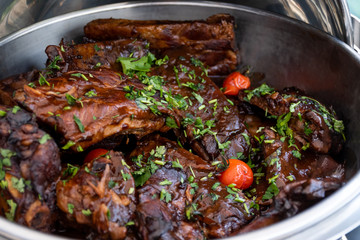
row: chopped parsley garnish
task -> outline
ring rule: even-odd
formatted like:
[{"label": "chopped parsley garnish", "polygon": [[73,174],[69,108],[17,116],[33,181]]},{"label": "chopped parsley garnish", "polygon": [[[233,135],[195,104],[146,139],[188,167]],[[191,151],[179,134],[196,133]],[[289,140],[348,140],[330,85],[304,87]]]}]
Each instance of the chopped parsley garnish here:
[{"label": "chopped parsley garnish", "polygon": [[200,104],[203,104],[204,100],[200,95],[194,92],[192,92],[192,94],[195,98]]},{"label": "chopped parsley garnish", "polygon": [[84,210],[83,208],[82,213],[82,214],[86,216],[90,216],[92,213],[90,209]]},{"label": "chopped parsley garnish", "polygon": [[45,144],[48,140],[52,139],[50,135],[49,134],[45,134],[39,139],[39,143],[41,144]]},{"label": "chopped parsley garnish", "polygon": [[178,158],[177,161],[172,161],[172,167],[174,168],[178,168],[183,169],[183,167],[180,163]]},{"label": "chopped parsley garnish", "polygon": [[79,167],[73,165],[69,163],[68,162],[66,170],[63,173],[63,177],[67,177],[67,179],[71,179],[72,178],[76,175],[79,170]]},{"label": "chopped parsley garnish", "polygon": [[215,191],[216,189],[217,191],[217,188],[222,184],[219,182],[215,182],[217,183],[214,183],[212,187],[210,188]]},{"label": "chopped parsley garnish", "polygon": [[67,204],[68,210],[68,212],[71,214],[73,214],[74,206],[73,204],[69,203]]},{"label": "chopped parsley garnish", "polygon": [[12,113],[15,114],[20,110],[22,109],[18,106],[14,106],[12,109]]},{"label": "chopped parsley garnish", "polygon": [[16,209],[17,208],[17,204],[11,199],[6,201],[7,203],[10,207],[9,212],[6,212],[5,215],[8,220],[13,221],[14,221]]},{"label": "chopped parsley garnish", "polygon": [[62,149],[65,150],[66,150],[75,145],[75,142],[74,142],[70,140],[66,143],[67,144],[63,146]]},{"label": "chopped parsley garnish", "polygon": [[142,161],[142,155],[137,156],[139,157],[132,158],[132,162],[133,160],[135,162],[137,166],[141,167],[139,170],[135,171],[132,172],[135,184],[136,187],[141,186],[148,180],[155,171],[159,168],[157,164],[153,161],[152,161],[154,158],[154,154],[150,156],[145,164],[145,166],[142,166],[143,162]]},{"label": "chopped parsley garnish", "polygon": [[244,99],[246,101],[250,101],[253,96],[255,96],[260,97],[260,96],[272,94],[274,91],[275,90],[267,85],[268,84],[263,83],[262,85],[252,90],[247,90],[243,91],[248,94],[247,95]]},{"label": "chopped parsley garnish", "polygon": [[157,59],[155,62],[155,65],[159,66],[169,61],[169,57],[166,55],[165,57],[161,59]]},{"label": "chopped parsley garnish", "polygon": [[293,150],[292,152],[293,156],[299,159],[301,159],[301,153],[297,150]]},{"label": "chopped parsley garnish", "polygon": [[172,183],[172,182],[166,179],[166,180],[163,181],[158,184],[162,186],[167,185],[171,185]]},{"label": "chopped parsley garnish", "polygon": [[57,64],[57,62],[62,60],[62,58],[58,55],[59,56],[55,56],[54,60],[47,66],[47,69],[51,69],[60,70],[60,68]]},{"label": "chopped parsley garnish", "polygon": [[126,223],[125,226],[131,226],[135,225],[135,222],[134,221],[130,221]]},{"label": "chopped parsley garnish", "polygon": [[68,104],[72,106],[72,105],[76,105],[75,104],[77,100],[77,99],[70,94],[66,93],[65,96],[65,97],[67,100]]},{"label": "chopped parsley garnish", "polygon": [[96,43],[94,46],[94,50],[97,52],[101,50],[101,49]]},{"label": "chopped parsley garnish", "polygon": [[85,132],[84,127],[84,126],[79,118],[75,115],[73,115],[73,118],[81,133],[84,133]]},{"label": "chopped parsley garnish", "polygon": [[15,177],[11,177],[11,183],[12,187],[13,187],[21,193],[24,193],[25,189],[25,180],[22,178],[19,179]]},{"label": "chopped parsley garnish", "polygon": [[86,81],[88,81],[88,79],[84,74],[80,73],[75,73],[70,75],[74,77],[82,78]]},{"label": "chopped parsley garnish", "polygon": [[177,124],[176,125],[176,121],[172,117],[168,116],[166,119],[166,125],[171,128],[179,128]]},{"label": "chopped parsley garnish", "polygon": [[115,187],[117,184],[118,183],[116,183],[112,180],[111,179],[108,183],[108,187],[111,189]]},{"label": "chopped parsley garnish", "polygon": [[271,199],[279,193],[279,190],[275,182],[275,179],[279,176],[277,175],[272,178],[268,180],[270,184],[267,189],[265,193],[262,198],[263,200],[267,200]]},{"label": "chopped parsley garnish", "polygon": [[49,86],[51,85],[49,83],[44,76],[40,73],[40,76],[38,80],[40,86],[44,85],[45,84]]},{"label": "chopped parsley garnish", "polygon": [[172,198],[170,193],[168,192],[163,188],[160,193],[160,200],[162,200],[166,202],[167,204],[170,200],[171,201]]},{"label": "chopped parsley garnish", "polygon": [[95,90],[91,90],[87,92],[86,91],[85,96],[89,97],[93,97],[97,96],[97,94]]},{"label": "chopped parsley garnish", "polygon": [[120,57],[115,61],[121,63],[122,69],[123,69],[123,73],[127,75],[135,71],[146,72],[150,71],[151,66],[156,58],[155,57],[152,53],[148,53],[147,55],[139,59],[131,57]]}]

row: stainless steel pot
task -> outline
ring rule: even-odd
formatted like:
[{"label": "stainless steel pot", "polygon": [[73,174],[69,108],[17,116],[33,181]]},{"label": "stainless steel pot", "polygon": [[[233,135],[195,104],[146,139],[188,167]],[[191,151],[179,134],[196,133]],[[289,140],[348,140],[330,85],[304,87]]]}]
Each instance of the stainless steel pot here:
[{"label": "stainless steel pot", "polygon": [[[161,19],[183,20],[205,18],[216,13],[228,13],[235,16],[237,28],[236,33],[243,64],[252,66],[254,71],[266,73],[266,77],[264,81],[278,88],[289,86],[297,86],[325,103],[333,106],[345,121],[347,129],[347,145],[342,157],[346,162],[346,176],[348,181],[345,186],[323,201],[294,217],[268,227],[232,238],[233,239],[335,239],[359,225],[360,225],[360,151],[360,125],[358,124],[360,116],[360,83],[358,79],[360,71],[360,57],[353,49],[343,42],[304,23],[250,8],[230,4],[203,2],[199,3],[191,2],[138,2],[109,5],[80,11],[53,18],[33,25],[2,39],[0,43],[0,55],[2,59],[0,66],[0,79],[16,73],[27,71],[32,67],[43,68],[46,57],[44,50],[48,44],[58,44],[61,38],[69,40],[83,36],[83,25],[92,20],[98,18]],[[0,235],[13,239],[55,239],[55,237],[36,232],[0,218]]]}]

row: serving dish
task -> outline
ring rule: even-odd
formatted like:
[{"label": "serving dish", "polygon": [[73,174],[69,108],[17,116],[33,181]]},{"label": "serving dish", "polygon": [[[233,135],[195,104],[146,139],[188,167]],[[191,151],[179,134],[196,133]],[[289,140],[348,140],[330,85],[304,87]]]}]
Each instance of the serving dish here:
[{"label": "serving dish", "polygon": [[[229,13],[235,17],[237,28],[236,32],[242,64],[249,65],[257,72],[265,73],[266,77],[264,81],[278,88],[294,85],[304,90],[310,95],[315,96],[321,101],[334,107],[345,122],[347,129],[347,146],[343,155],[346,162],[348,183],[341,189],[315,206],[292,218],[262,229],[239,236],[233,236],[234,239],[322,239],[335,238],[359,225],[360,221],[358,217],[360,210],[360,166],[358,158],[359,152],[357,145],[359,138],[358,114],[360,83],[356,80],[360,69],[360,59],[356,52],[344,43],[303,23],[249,8],[232,5],[207,2],[196,3],[184,2],[137,2],[110,5],[76,12],[61,16],[33,25],[3,39],[0,43],[0,56],[7,56],[0,66],[0,79],[7,77],[14,74],[27,71],[34,67],[40,69],[44,67],[46,56],[43,50],[47,45],[58,44],[61,38],[68,40],[80,38],[83,34],[83,26],[88,22],[97,18],[160,19],[181,20],[188,20],[204,18],[217,13]],[[57,238],[27,229],[0,218],[0,234],[6,238],[21,239],[44,239]]]}]

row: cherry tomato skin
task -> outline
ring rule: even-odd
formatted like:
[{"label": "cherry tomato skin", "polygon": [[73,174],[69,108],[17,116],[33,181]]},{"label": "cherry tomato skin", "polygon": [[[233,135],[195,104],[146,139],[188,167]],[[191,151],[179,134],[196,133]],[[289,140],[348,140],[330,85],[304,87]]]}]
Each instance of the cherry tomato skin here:
[{"label": "cherry tomato skin", "polygon": [[100,148],[96,148],[98,149],[94,149],[89,152],[86,156],[84,160],[84,163],[88,163],[92,161],[102,155],[106,155],[104,154],[108,153],[108,150]]},{"label": "cherry tomato skin", "polygon": [[253,173],[250,167],[244,162],[240,160],[234,159],[230,159],[228,168],[223,172],[222,172],[220,177],[219,178],[220,182],[226,185],[232,184],[236,184],[236,188],[241,189],[246,189],[250,187],[253,181]]},{"label": "cherry tomato skin", "polygon": [[250,79],[246,76],[243,75],[239,72],[233,72],[224,80],[223,84],[223,88],[225,88],[224,94],[227,95],[237,95],[239,91],[239,90],[246,89],[250,87]]}]

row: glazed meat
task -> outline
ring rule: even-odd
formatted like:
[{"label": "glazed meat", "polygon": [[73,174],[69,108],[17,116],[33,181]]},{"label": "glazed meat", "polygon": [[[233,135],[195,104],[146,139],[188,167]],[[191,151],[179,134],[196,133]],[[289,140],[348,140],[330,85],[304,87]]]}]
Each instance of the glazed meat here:
[{"label": "glazed meat", "polygon": [[[224,81],[224,90],[214,83],[217,77],[236,71],[239,61],[235,45],[234,18],[226,14],[217,14],[203,21],[146,21],[115,19],[97,19],[85,25],[85,36],[80,43],[61,41],[59,46],[51,45],[46,48],[47,60],[45,69],[33,71],[3,80],[0,84],[1,101],[12,107],[0,106],[0,213],[8,219],[38,230],[59,234],[63,236],[88,239],[218,239],[264,227],[295,215],[339,189],[345,182],[345,167],[339,155],[345,141],[344,125],[332,109],[294,88],[278,91],[265,84],[256,88],[241,90],[237,96],[227,96],[226,86],[238,87],[234,76],[243,71],[239,70]],[[260,74],[252,73],[249,68],[244,74],[251,79],[251,85],[256,85]]]},{"label": "glazed meat", "polygon": [[146,55],[148,52],[147,42],[137,40],[124,39],[112,41],[70,45],[65,44],[62,42],[59,46],[51,45],[46,48],[46,53],[48,57],[47,66],[55,72],[65,72],[79,70],[92,70],[100,68],[105,68],[112,69],[115,71],[121,70],[120,65],[116,63],[117,58],[122,57],[127,57],[131,56],[135,58],[140,58]]},{"label": "glazed meat", "polygon": [[[123,90],[123,86],[131,86],[136,89],[145,86],[136,79],[129,79],[125,76],[120,76],[109,70],[104,69],[101,71],[91,71],[87,72],[83,71],[71,72],[64,74],[60,77],[47,80],[47,84],[40,85],[37,81],[35,84],[35,89],[25,84],[24,89],[19,89],[15,95],[15,100],[29,110],[35,113],[38,119],[42,122],[51,127],[61,138],[60,144],[62,144],[64,149],[72,148],[73,150],[81,151],[94,144],[108,137],[120,134],[135,134],[142,136],[158,130],[163,131],[169,129],[165,124],[165,120],[163,116],[158,116],[154,114],[149,110],[145,110],[138,107],[135,101],[131,100],[126,97],[127,92]],[[160,108],[165,113],[170,111],[165,108]]]},{"label": "glazed meat", "polygon": [[[230,189],[218,182],[216,176],[218,169],[205,161],[182,148],[176,143],[156,135],[145,139],[138,144],[135,150],[131,153],[133,173],[138,186],[139,202],[137,214],[143,239],[167,239],[171,236],[176,239],[201,239],[205,237],[216,238],[228,236],[237,229],[247,223],[255,216],[256,210],[250,207],[252,202],[238,189],[234,188]],[[243,205],[247,204],[248,209]]]},{"label": "glazed meat", "polygon": [[103,238],[114,239],[124,239],[132,233],[128,231],[134,223],[136,203],[134,181],[128,167],[123,158],[122,154],[118,152],[110,151],[106,155],[96,158],[80,167],[75,166],[68,164],[68,166],[63,172],[61,181],[59,181],[56,187],[57,205],[65,214],[68,222],[67,224],[73,228],[82,229],[86,232],[90,232],[86,227],[91,227],[97,234]]},{"label": "glazed meat", "polygon": [[286,89],[280,92],[273,89],[265,84],[255,89],[242,91],[239,94],[240,100],[248,101],[252,104],[257,106],[264,110],[268,113],[275,116],[280,117],[278,121],[283,123],[284,127],[288,125],[292,131],[296,139],[301,142],[304,147],[309,142],[311,148],[315,151],[322,153],[328,153],[329,151],[337,153],[341,150],[344,138],[344,126],[342,121],[338,120],[334,112],[326,107],[315,99],[306,96],[302,93],[295,89],[291,88]]},{"label": "glazed meat", "polygon": [[32,71],[14,76],[1,80],[0,85],[0,103],[7,106],[13,106],[17,105],[15,101],[13,99],[13,95],[16,90],[20,88],[23,88],[23,86],[28,84],[38,79],[39,77],[39,71],[37,70],[32,70]]},{"label": "glazed meat", "polygon": [[267,165],[266,177],[268,181],[276,175],[276,184],[279,189],[283,189],[285,186],[294,181],[303,181],[309,179],[315,179],[320,180],[323,178],[327,178],[337,182],[340,184],[344,179],[344,167],[340,164],[339,164],[329,155],[313,153],[305,148],[301,148],[301,143],[296,141],[293,143],[286,140],[282,141],[280,135],[270,128],[265,128],[262,133],[264,136],[264,141],[268,143],[263,143],[263,153],[265,161]]},{"label": "glazed meat", "polygon": [[210,76],[219,75],[226,75],[235,70],[239,62],[237,53],[234,42],[235,35],[234,30],[234,19],[229,15],[223,14],[219,14],[210,17],[205,21],[186,21],[182,22],[160,21],[143,21],[119,19],[101,19],[95,20],[87,24],[84,29],[85,35],[89,38],[97,41],[102,40],[129,39],[142,39],[148,41],[150,45],[150,49],[160,55],[165,56],[168,50],[180,51],[202,61],[208,68],[208,73]]},{"label": "glazed meat", "polygon": [[1,158],[0,167],[1,193],[0,208],[1,214],[11,220],[37,230],[48,232],[52,231],[52,225],[55,219],[54,213],[55,207],[55,185],[60,173],[61,168],[60,163],[59,149],[50,135],[39,129],[32,114],[25,111],[16,106],[12,107],[0,106],[0,130],[1,128],[0,149]]},{"label": "glazed meat", "polygon": [[251,138],[242,121],[241,116],[236,106],[230,101],[226,97],[216,85],[207,77],[206,70],[202,64],[197,60],[185,54],[181,56],[179,52],[172,52],[174,55],[168,55],[170,60],[168,63],[153,69],[152,75],[161,75],[167,82],[166,88],[171,88],[173,94],[177,94],[188,100],[187,109],[178,112],[182,119],[181,128],[176,130],[177,134],[183,142],[189,143],[194,151],[201,157],[206,160],[210,161],[220,157],[220,151],[223,157],[230,158],[237,155],[237,153],[242,153],[246,156],[248,155],[252,144]]},{"label": "glazed meat", "polygon": [[143,39],[148,41],[153,48],[177,48],[183,46],[188,46],[197,49],[234,49],[234,20],[232,16],[224,14],[218,14],[210,17],[205,21],[146,21],[119,19],[97,19],[87,24],[84,28],[85,36],[91,39],[103,41],[104,40],[114,40],[124,38]]}]

